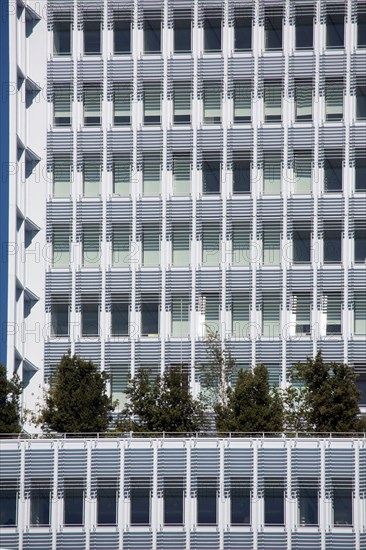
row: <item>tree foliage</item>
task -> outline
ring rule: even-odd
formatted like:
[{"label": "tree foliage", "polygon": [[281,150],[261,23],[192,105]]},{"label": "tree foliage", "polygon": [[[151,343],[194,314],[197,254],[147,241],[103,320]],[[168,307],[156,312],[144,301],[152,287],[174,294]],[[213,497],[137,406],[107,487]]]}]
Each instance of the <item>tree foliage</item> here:
[{"label": "tree foliage", "polygon": [[147,369],[139,369],[135,377],[131,380],[127,389],[127,393],[129,400],[121,414],[117,427],[117,431],[164,432],[189,432],[203,430],[206,426],[205,405],[192,397],[189,386],[181,368],[177,366],[166,369],[163,375],[151,380],[150,374]]},{"label": "tree foliage", "polygon": [[76,355],[72,356],[65,354],[57,367],[53,383],[45,395],[45,404],[41,411],[38,421],[44,429],[59,432],[102,432],[106,430],[111,419],[111,413],[114,409],[114,405],[106,390],[106,384],[109,378],[108,374],[99,370],[91,361],[85,361]]},{"label": "tree foliage", "polygon": [[8,381],[5,367],[0,364],[0,433],[19,433],[21,429],[20,397],[22,392],[23,387],[17,374],[14,374],[12,378]]},{"label": "tree foliage", "polygon": [[248,370],[239,370],[237,383],[234,389],[228,393],[228,400],[227,405],[220,405],[216,407],[217,419],[217,429],[221,432],[278,432],[283,430],[283,407],[281,398],[279,392],[270,388],[268,377],[268,371],[264,365],[258,365],[252,371]]},{"label": "tree foliage", "polygon": [[359,403],[360,393],[355,384],[356,376],[354,372],[346,363],[324,363],[320,350],[314,359],[308,358],[305,364],[298,363],[294,369],[294,377],[305,384],[305,392],[304,396],[306,409],[306,417],[307,429],[318,432],[349,432],[366,430],[366,420],[358,418],[360,414]]}]

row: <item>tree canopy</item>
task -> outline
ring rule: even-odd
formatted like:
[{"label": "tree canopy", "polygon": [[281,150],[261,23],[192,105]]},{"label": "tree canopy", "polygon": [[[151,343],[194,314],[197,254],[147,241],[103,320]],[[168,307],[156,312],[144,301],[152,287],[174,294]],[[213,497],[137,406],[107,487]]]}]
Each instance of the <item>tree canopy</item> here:
[{"label": "tree canopy", "polygon": [[206,426],[205,405],[199,400],[192,397],[187,379],[179,366],[167,368],[163,375],[152,380],[148,369],[138,369],[135,377],[130,381],[127,391],[129,400],[121,414],[120,420],[117,426],[117,430],[126,431],[160,432],[189,432],[203,430]]},{"label": "tree canopy", "polygon": [[366,427],[366,420],[359,417],[360,413],[359,404],[360,393],[356,386],[356,376],[352,368],[346,364],[333,362],[325,363],[319,350],[314,360],[309,357],[305,363],[298,363],[294,369],[294,378],[305,384],[304,400],[306,416],[307,429],[318,432],[343,432],[364,431]]},{"label": "tree canopy", "polygon": [[20,398],[23,386],[19,379],[18,375],[16,373],[9,381],[7,378],[6,368],[0,364],[0,433],[18,433],[22,430],[20,407]]},{"label": "tree canopy", "polygon": [[283,430],[283,407],[281,398],[279,392],[270,388],[268,377],[268,371],[264,365],[258,365],[252,370],[240,370],[238,373],[238,379],[235,388],[229,392],[227,405],[220,405],[216,408],[217,416],[217,429],[221,432],[278,432]]},{"label": "tree canopy", "polygon": [[108,373],[100,371],[96,365],[90,361],[86,361],[75,355],[68,354],[63,356],[60,363],[57,367],[51,387],[45,394],[45,404],[41,411],[39,422],[43,428],[59,432],[102,432],[106,430],[111,419],[111,414],[114,409],[114,405],[107,393],[106,384],[109,378]]}]

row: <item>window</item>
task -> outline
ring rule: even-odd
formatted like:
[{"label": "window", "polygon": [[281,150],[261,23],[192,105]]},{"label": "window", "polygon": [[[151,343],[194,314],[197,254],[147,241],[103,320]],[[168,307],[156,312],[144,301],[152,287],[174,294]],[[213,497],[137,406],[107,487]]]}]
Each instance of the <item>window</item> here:
[{"label": "window", "polygon": [[221,124],[221,94],[222,90],[221,85],[216,82],[210,81],[205,81],[203,84],[203,98],[204,118],[203,120],[204,124]]},{"label": "window", "polygon": [[172,231],[172,262],[173,266],[189,266],[190,262],[190,229],[186,224],[182,223],[173,224]]},{"label": "window", "polygon": [[295,122],[312,122],[312,106],[313,88],[313,84],[311,80],[297,80],[295,83]]},{"label": "window", "polygon": [[362,4],[358,4],[357,25],[357,42],[358,48],[365,48],[366,46],[366,11],[364,7]]},{"label": "window", "polygon": [[88,14],[84,13],[84,54],[92,55],[96,55],[101,53],[101,26],[100,13],[95,12],[91,12]]},{"label": "window", "polygon": [[144,17],[144,54],[156,54],[161,52],[161,25],[160,12],[145,12]]},{"label": "window", "polygon": [[130,370],[128,365],[111,364],[110,376],[111,390],[111,396],[113,401],[118,400],[117,410],[121,410],[127,401],[127,397],[126,392],[129,380]]},{"label": "window", "polygon": [[70,246],[71,234],[69,225],[63,225],[59,224],[53,226],[53,240],[52,263],[53,267],[63,268],[67,268],[70,264]]},{"label": "window", "polygon": [[355,167],[355,191],[357,192],[366,193],[366,156],[364,150],[356,150]]},{"label": "window", "polygon": [[343,184],[343,156],[342,151],[337,151],[325,151],[324,160],[324,185],[325,193],[337,193],[342,192]]},{"label": "window", "polygon": [[114,83],[114,125],[118,126],[129,125],[131,124],[131,87],[129,83]]},{"label": "window", "polygon": [[324,254],[324,263],[337,263],[341,262],[342,258],[342,229],[336,226],[331,222],[325,222],[324,233],[323,231]]},{"label": "window", "polygon": [[314,15],[313,10],[314,10],[313,6],[297,6],[295,13],[295,42],[297,50],[312,49],[313,47],[313,21]]},{"label": "window", "polygon": [[343,121],[343,83],[340,78],[337,80],[326,80],[325,101],[326,121]]},{"label": "window", "polygon": [[340,5],[334,4],[336,5],[327,5],[326,32],[326,47],[336,49],[344,47],[344,7]]},{"label": "window", "polygon": [[184,483],[183,478],[164,478],[164,525],[182,525],[184,521]]},{"label": "window", "polygon": [[97,84],[84,85],[84,126],[100,126],[101,122],[101,86]]},{"label": "window", "polygon": [[362,293],[355,293],[354,298],[354,331],[355,335],[366,335],[366,296]]},{"label": "window", "polygon": [[144,125],[160,125],[161,121],[161,87],[160,83],[149,82],[148,84],[144,83]]},{"label": "window", "polygon": [[130,483],[131,483],[130,500],[130,521],[131,525],[148,525],[150,522],[150,509],[151,487],[151,483],[150,478],[131,478]]},{"label": "window", "polygon": [[101,173],[101,160],[98,154],[94,154],[93,156],[87,154],[84,158],[83,175],[83,193],[85,197],[94,197],[100,195]]},{"label": "window", "polygon": [[60,198],[69,196],[71,191],[71,178],[72,170],[71,161],[70,157],[66,156],[55,156],[53,162],[53,193],[54,197]]},{"label": "window", "polygon": [[111,298],[111,335],[114,337],[123,336],[127,336],[129,333],[129,303],[128,296],[115,294]]},{"label": "window", "polygon": [[220,262],[220,250],[221,228],[218,222],[203,222],[202,227],[202,264],[205,266],[218,266]]},{"label": "window", "polygon": [[233,165],[233,194],[249,194],[251,189],[251,165],[250,152],[234,152]]},{"label": "window", "polygon": [[143,196],[159,196],[161,189],[160,190],[161,181],[161,162],[160,155],[157,151],[157,153],[145,153],[143,156]]},{"label": "window", "polygon": [[197,478],[197,525],[213,525],[217,523],[217,479],[212,477]]},{"label": "window", "polygon": [[232,227],[232,266],[245,266],[249,265],[250,261],[250,227],[247,222],[235,221]]},{"label": "window", "polygon": [[311,293],[299,293],[294,296],[294,308],[296,315],[296,324],[295,331],[297,335],[310,334],[311,316]]},{"label": "window", "polygon": [[353,525],[353,496],[352,479],[347,479],[337,478],[332,480],[332,501],[333,523],[334,526],[343,525]]},{"label": "window", "polygon": [[100,263],[100,258],[101,254],[100,249],[100,228],[94,224],[84,224],[83,227],[82,239],[83,251],[83,267],[99,267]]},{"label": "window", "polygon": [[182,11],[183,12],[175,11],[174,14],[174,53],[187,53],[191,51],[191,15],[189,11],[188,12]]},{"label": "window", "polygon": [[317,479],[307,478],[298,479],[298,519],[299,525],[303,526],[318,525],[319,523],[319,516],[318,512],[319,498],[318,493],[319,487],[319,483]]},{"label": "window", "polygon": [[5,527],[11,527],[17,525],[17,507],[18,493],[17,484],[16,480],[6,479],[2,478],[2,481],[0,489],[0,526]]},{"label": "window", "polygon": [[142,336],[155,336],[155,337],[159,335],[159,303],[158,296],[144,296],[142,300],[141,309],[141,332]]},{"label": "window", "polygon": [[310,263],[311,259],[311,231],[310,227],[306,227],[305,223],[296,224],[295,222],[293,232],[293,263]]},{"label": "window", "polygon": [[252,85],[250,81],[234,81],[234,123],[251,123],[251,109],[252,89]]},{"label": "window", "polygon": [[54,55],[71,55],[71,22],[69,13],[65,13],[61,16],[60,14],[60,19],[56,19],[53,24],[53,51]]},{"label": "window", "polygon": [[64,496],[64,525],[84,525],[84,497],[83,480],[79,479],[65,479]]},{"label": "window", "polygon": [[365,408],[366,404],[366,365],[364,364],[356,364],[354,365],[354,369],[356,376],[356,386],[357,388],[360,392],[360,396],[359,405]]},{"label": "window", "polygon": [[216,159],[220,158],[220,153],[214,153],[208,157],[204,157],[202,164],[203,195],[212,194],[220,194],[221,190],[221,161]]},{"label": "window", "polygon": [[263,337],[267,337],[271,338],[274,337],[278,337],[280,333],[280,307],[281,303],[280,299],[280,295],[276,293],[270,294],[266,292],[263,296],[262,305],[262,333]]},{"label": "window", "polygon": [[113,160],[113,193],[119,195],[124,196],[128,196],[130,193],[131,165],[131,160],[129,154],[115,154]]},{"label": "window", "polygon": [[355,263],[365,263],[366,259],[366,223],[362,220],[355,220],[354,239]]},{"label": "window", "polygon": [[46,526],[50,525],[51,497],[50,479],[31,479],[30,506],[30,526]]},{"label": "window", "polygon": [[129,54],[131,51],[131,12],[115,11],[113,13],[113,26],[114,48],[114,54]]},{"label": "window", "polygon": [[130,226],[127,224],[113,224],[112,229],[112,267],[128,267],[130,263]]},{"label": "window", "polygon": [[251,521],[251,500],[250,479],[242,478],[230,478],[230,517],[232,525],[249,525]]},{"label": "window", "polygon": [[271,123],[281,122],[282,118],[281,110],[282,102],[282,85],[281,81],[266,81],[264,84],[264,114],[265,122],[273,122]]},{"label": "window", "polygon": [[241,293],[234,293],[232,296],[232,336],[236,338],[248,338],[249,334],[250,311],[249,308],[249,295]]},{"label": "window", "polygon": [[173,153],[173,195],[189,195],[191,190],[191,157],[190,153]]},{"label": "window", "polygon": [[328,293],[325,297],[326,324],[326,334],[340,334],[342,330],[342,324],[341,320],[342,314],[342,298],[340,293]]},{"label": "window", "polygon": [[220,318],[220,295],[216,293],[202,295],[202,314],[203,336],[206,336],[210,333],[214,333],[219,332]]},{"label": "window", "polygon": [[153,224],[144,224],[143,228],[142,249],[142,262],[143,266],[154,267],[159,266],[160,260],[160,228],[159,224],[151,223]]},{"label": "window", "polygon": [[281,262],[281,222],[263,222],[263,265],[279,265]]},{"label": "window", "polygon": [[61,84],[55,84],[53,89],[54,93],[54,126],[71,126],[71,112],[72,90],[71,85],[67,83],[63,83]]},{"label": "window", "polygon": [[282,14],[277,12],[272,15],[266,9],[265,22],[265,50],[282,50]]},{"label": "window", "polygon": [[312,155],[311,151],[299,150],[294,152],[294,194],[310,194],[312,189]]},{"label": "window", "polygon": [[211,13],[207,12],[204,19],[204,52],[210,52],[221,51],[221,33],[222,32],[221,25],[221,16],[216,13]]},{"label": "window", "polygon": [[97,525],[117,525],[117,487],[118,483],[117,479],[109,478],[99,478],[97,481]]},{"label": "window", "polygon": [[263,190],[264,194],[281,194],[281,188],[282,166],[281,154],[274,152],[265,152],[263,162],[263,175],[264,179],[263,184]]},{"label": "window", "polygon": [[366,120],[366,84],[364,84],[358,83],[356,89],[356,119],[359,120]]},{"label": "window", "polygon": [[191,84],[184,82],[177,83],[177,81],[174,85],[174,124],[191,124]]},{"label": "window", "polygon": [[53,295],[51,302],[51,337],[69,337],[69,296],[61,294],[59,295]]},{"label": "window", "polygon": [[81,337],[97,337],[99,334],[99,297],[96,295],[82,295],[81,316]]},{"label": "window", "polygon": [[171,333],[172,337],[187,338],[189,334],[190,305],[189,295],[176,295],[172,297],[171,322]]},{"label": "window", "polygon": [[284,482],[282,478],[265,478],[264,499],[264,521],[265,525],[283,525],[285,519],[284,514],[285,510],[284,487]]},{"label": "window", "polygon": [[252,47],[252,15],[251,10],[237,9],[235,12],[235,20],[234,37],[235,51],[250,51]]}]

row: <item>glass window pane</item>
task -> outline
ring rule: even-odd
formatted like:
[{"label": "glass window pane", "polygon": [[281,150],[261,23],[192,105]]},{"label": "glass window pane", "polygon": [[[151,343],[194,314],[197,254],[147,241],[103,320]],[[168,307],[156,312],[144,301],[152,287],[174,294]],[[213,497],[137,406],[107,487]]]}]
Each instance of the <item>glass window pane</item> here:
[{"label": "glass window pane", "polygon": [[214,51],[221,51],[221,17],[206,17],[204,21],[204,48],[205,52]]},{"label": "glass window pane", "polygon": [[173,296],[172,302],[171,317],[171,333],[173,337],[177,337],[184,338],[188,337],[189,333],[190,306],[189,296]]},{"label": "glass window pane", "polygon": [[185,83],[180,84],[176,83],[174,85],[174,124],[190,124],[191,120],[191,87]]},{"label": "glass window pane", "polygon": [[82,488],[72,487],[65,487],[64,492],[64,525],[83,525],[84,521],[83,517],[84,515],[84,492]]},{"label": "glass window pane", "polygon": [[309,263],[311,260],[311,234],[310,230],[306,229],[293,230],[293,263]]},{"label": "glass window pane", "polygon": [[266,50],[282,50],[282,16],[266,16],[265,19],[265,46]]},{"label": "glass window pane", "polygon": [[130,156],[128,155],[115,155],[113,165],[113,193],[124,196],[128,196],[130,193],[131,166]]},{"label": "glass window pane", "polygon": [[280,333],[280,304],[281,306],[280,296],[277,294],[268,294],[263,296],[262,305],[262,333],[263,337],[278,337]]},{"label": "glass window pane", "polygon": [[220,194],[221,190],[221,164],[220,160],[204,160],[202,164],[203,191],[203,194]]},{"label": "glass window pane", "polygon": [[100,232],[99,228],[92,224],[88,224],[83,226],[83,267],[98,267],[100,263]]},{"label": "glass window pane", "polygon": [[230,505],[231,525],[248,525],[251,521],[251,501],[250,480],[243,478],[231,478],[230,501]]},{"label": "glass window pane", "polygon": [[215,266],[219,265],[220,259],[220,226],[216,223],[212,223],[208,222],[203,224],[202,231],[202,261],[203,265],[210,266]]},{"label": "glass window pane", "polygon": [[326,193],[341,192],[343,186],[342,182],[343,176],[343,167],[342,152],[338,152],[336,156],[329,156],[325,155],[324,166],[324,187]]},{"label": "glass window pane", "polygon": [[217,523],[217,482],[216,478],[198,478],[197,483],[197,525],[213,525]]},{"label": "glass window pane", "polygon": [[328,81],[326,84],[325,97],[326,119],[328,121],[343,121],[343,83],[339,81]]},{"label": "glass window pane", "polygon": [[70,228],[68,225],[55,225],[53,228],[53,254],[52,261],[53,267],[64,268],[68,267],[70,264],[70,241],[71,237]]},{"label": "glass window pane", "polygon": [[356,227],[354,233],[355,260],[355,263],[365,263],[366,259],[366,227],[361,224],[356,223]]},{"label": "glass window pane", "polygon": [[279,265],[281,261],[281,228],[279,223],[273,222],[265,222],[263,225],[263,261],[264,265]]},{"label": "glass window pane", "polygon": [[219,332],[220,314],[220,302],[219,295],[215,293],[216,294],[207,294],[202,297],[203,305],[203,315],[204,335],[206,335],[210,332],[214,333]]},{"label": "glass window pane", "polygon": [[296,14],[295,27],[296,25],[295,35],[296,49],[313,49],[313,14],[298,13]]},{"label": "glass window pane", "polygon": [[81,327],[82,337],[94,337],[98,336],[99,332],[99,303],[82,303],[81,313],[82,321]]},{"label": "glass window pane", "polygon": [[333,509],[333,525],[353,525],[353,507],[352,484],[351,480],[335,479],[333,482],[333,497],[332,501]]},{"label": "glass window pane", "polygon": [[34,483],[32,479],[31,493],[30,496],[30,524],[33,526],[46,526],[50,525],[50,512],[51,508],[50,506],[51,498],[50,487],[49,489],[50,482],[34,480],[36,481]]},{"label": "glass window pane", "polygon": [[284,489],[282,480],[269,480],[265,479],[264,502],[264,523],[267,525],[283,525],[284,523],[285,502],[284,497]]},{"label": "glass window pane", "polygon": [[161,168],[160,157],[158,154],[151,155],[146,153],[143,160],[143,194],[146,196],[158,196],[160,193]]},{"label": "glass window pane", "polygon": [[161,89],[160,84],[150,83],[144,87],[144,125],[160,125],[161,119]]},{"label": "glass window pane", "polygon": [[252,86],[250,82],[246,81],[235,81],[234,84],[234,123],[249,123],[251,120],[251,112],[252,90]]},{"label": "glass window pane", "polygon": [[264,108],[265,122],[281,122],[282,118],[282,85],[280,81],[271,81],[269,82],[265,82],[264,87]]},{"label": "glass window pane", "polygon": [[54,21],[53,26],[54,47],[53,50],[54,55],[70,55],[71,51],[71,21],[66,19],[61,21]]},{"label": "glass window pane", "polygon": [[360,391],[360,395],[359,404],[361,406],[366,406],[366,365],[355,365],[356,375],[357,375],[356,382],[357,389]]},{"label": "glass window pane", "polygon": [[319,521],[318,508],[319,503],[318,486],[318,480],[309,478],[309,479],[299,479],[298,498],[298,504],[299,524],[303,526],[310,525],[318,525]]},{"label": "glass window pane", "polygon": [[333,293],[326,295],[326,313],[327,317],[326,332],[328,334],[340,334],[342,330],[342,326],[341,322],[342,316],[342,306],[341,295],[338,293]]},{"label": "glass window pane", "polygon": [[126,392],[129,380],[130,372],[128,365],[111,364],[110,376],[111,390],[111,396],[113,401],[118,400],[117,410],[121,410],[127,401],[127,397]]},{"label": "glass window pane", "polygon": [[71,175],[72,175],[70,159],[61,157],[54,157],[53,174],[53,193],[55,197],[69,197],[71,190]]},{"label": "glass window pane", "polygon": [[358,85],[356,89],[356,116],[357,120],[366,120],[366,85]]},{"label": "glass window pane", "polygon": [[142,249],[142,260],[143,266],[159,266],[160,262],[160,229],[159,225],[155,224],[145,224],[143,228]]},{"label": "glass window pane", "polygon": [[95,55],[101,53],[101,22],[98,20],[85,20],[84,23],[84,54],[90,54]]},{"label": "glass window pane", "polygon": [[144,54],[155,53],[160,53],[161,49],[161,19],[149,19],[147,14],[144,20]]},{"label": "glass window pane", "polygon": [[130,262],[130,227],[126,224],[114,224],[112,231],[112,267],[127,267]]},{"label": "glass window pane", "polygon": [[183,524],[184,519],[184,505],[183,478],[164,478],[164,525],[179,525]]},{"label": "glass window pane", "polygon": [[72,97],[71,92],[71,85],[67,83],[63,83],[62,85],[54,85],[54,126],[71,126],[71,101]]},{"label": "glass window pane", "polygon": [[312,159],[311,152],[301,151],[295,151],[294,154],[294,194],[310,194],[312,187]]},{"label": "glass window pane", "polygon": [[355,191],[358,192],[366,193],[366,156],[361,156],[356,153],[355,166]]},{"label": "glass window pane", "polygon": [[296,325],[296,334],[310,334],[311,312],[311,297],[310,293],[300,293],[295,296]]},{"label": "glass window pane", "polygon": [[117,479],[98,479],[97,500],[97,525],[116,525],[117,521]]},{"label": "glass window pane", "polygon": [[324,263],[336,263],[341,262],[342,258],[342,231],[339,229],[326,229],[323,234],[324,248]]},{"label": "glass window pane", "polygon": [[264,194],[280,194],[281,190],[282,164],[280,155],[265,155],[263,163],[263,178],[264,176],[263,188]]},{"label": "glass window pane", "polygon": [[191,158],[190,154],[174,154],[173,159],[173,189],[174,195],[189,195],[191,190]]},{"label": "glass window pane", "polygon": [[251,50],[252,46],[252,19],[250,15],[246,16],[239,16],[235,17],[235,32],[234,36],[235,46],[235,51],[247,51]]},{"label": "glass window pane", "polygon": [[365,48],[366,46],[366,11],[361,12],[360,10],[357,16],[357,38],[358,36],[357,44],[359,48]]},{"label": "glass window pane", "polygon": [[342,12],[340,13],[339,5],[330,6],[332,5],[327,5],[326,35],[326,42],[327,48],[344,48],[344,15]]},{"label": "glass window pane", "polygon": [[114,89],[114,125],[129,125],[131,122],[131,88],[129,83],[122,84],[115,84]]},{"label": "glass window pane", "polygon": [[114,24],[114,54],[127,54],[131,52],[131,23],[130,16],[122,12],[119,15],[119,12],[115,12],[113,26]]},{"label": "glass window pane", "polygon": [[[65,303],[52,303],[51,310],[51,336],[56,337],[65,337],[69,336],[69,310],[68,297],[65,298]],[[60,300],[63,298],[57,298]]]},{"label": "glass window pane", "polygon": [[173,266],[188,266],[190,262],[190,233],[187,229],[187,225],[181,224],[173,224],[172,243],[172,260]]},{"label": "glass window pane", "polygon": [[[11,487],[8,480],[2,480],[2,487],[0,487],[0,526],[7,527],[15,526],[17,523],[17,491],[15,487]],[[8,485],[6,488],[6,481]]]},{"label": "glass window pane", "polygon": [[191,20],[188,18],[174,18],[174,50],[176,53],[181,52],[191,52]]},{"label": "glass window pane", "polygon": [[99,85],[95,84],[94,85],[86,86],[84,89],[84,125],[91,126],[99,126],[101,123],[101,89]]},{"label": "glass window pane", "polygon": [[233,164],[233,194],[249,194],[251,189],[250,183],[251,175],[251,163],[250,158],[244,158],[240,159],[234,159]]},{"label": "glass window pane", "polygon": [[132,478],[131,481],[130,504],[130,521],[131,525],[148,525],[150,522],[150,478],[139,478],[141,479]]},{"label": "glass window pane", "polygon": [[250,228],[248,224],[244,222],[237,222],[233,224],[232,237],[232,266],[244,266],[249,265],[250,261]]},{"label": "glass window pane", "polygon": [[366,335],[366,296],[356,294],[354,304],[354,331],[356,335]]},{"label": "glass window pane", "polygon": [[295,89],[295,118],[297,122],[307,122],[312,121],[312,101],[313,97],[312,82],[298,81],[300,82],[296,82]]},{"label": "glass window pane", "polygon": [[216,82],[205,82],[204,85],[203,99],[204,105],[204,124],[221,124],[221,86]]},{"label": "glass window pane", "polygon": [[85,158],[84,160],[83,181],[84,191],[84,196],[89,197],[94,197],[100,195],[101,171],[101,166],[100,162],[95,160],[91,158]]},{"label": "glass window pane", "polygon": [[143,302],[141,306],[141,330],[142,336],[159,336],[159,302]]},{"label": "glass window pane", "polygon": [[236,338],[248,338],[249,334],[250,311],[249,308],[249,298],[248,294],[238,294],[234,293],[232,297],[232,336]]},{"label": "glass window pane", "polygon": [[127,336],[129,332],[129,304],[126,300],[124,301],[118,301],[118,298],[116,299],[112,297],[111,314],[111,330],[112,336]]}]

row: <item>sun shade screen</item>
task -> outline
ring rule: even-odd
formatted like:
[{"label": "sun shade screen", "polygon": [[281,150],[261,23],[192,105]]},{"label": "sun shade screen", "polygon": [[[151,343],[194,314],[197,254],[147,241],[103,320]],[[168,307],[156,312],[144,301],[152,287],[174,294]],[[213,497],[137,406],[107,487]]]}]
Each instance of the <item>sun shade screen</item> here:
[{"label": "sun shade screen", "polygon": [[70,225],[58,225],[53,228],[53,266],[61,268],[69,266],[70,262]]},{"label": "sun shade screen", "polygon": [[243,123],[250,122],[251,118],[251,83],[246,81],[235,82],[234,89],[234,123]]},{"label": "sun shade screen", "polygon": [[204,84],[204,124],[219,124],[221,121],[221,90],[216,82],[210,82]]},{"label": "sun shade screen", "polygon": [[161,107],[161,89],[160,84],[149,83],[149,85],[145,84],[144,97],[144,123],[152,125],[160,125]]},{"label": "sun shade screen", "polygon": [[191,188],[191,159],[189,154],[185,155],[178,155],[174,156],[173,167],[173,175],[174,195],[189,195]]},{"label": "sun shade screen", "polygon": [[232,240],[232,262],[233,266],[244,266],[249,264],[250,258],[250,229],[248,224],[242,223],[236,223],[233,225]]},{"label": "sun shade screen", "polygon": [[160,262],[160,236],[159,225],[152,224],[144,227],[143,236],[143,266],[158,266]]},{"label": "sun shade screen", "polygon": [[296,84],[296,121],[307,121],[312,119],[312,84],[310,83],[301,82]]},{"label": "sun shade screen", "polygon": [[295,151],[294,158],[294,192],[297,194],[310,194],[311,190],[312,170],[312,162],[311,153],[296,153]]},{"label": "sun shade screen", "polygon": [[211,332],[215,333],[219,331],[220,315],[220,302],[218,294],[212,294],[204,296],[204,317],[205,331],[206,335]]},{"label": "sun shade screen", "polygon": [[93,224],[83,226],[83,267],[98,267],[100,262],[100,238],[99,227]]},{"label": "sun shade screen", "polygon": [[131,172],[130,157],[127,155],[123,155],[114,157],[113,170],[113,193],[125,196],[129,195],[130,191],[130,176]]},{"label": "sun shade screen", "polygon": [[112,243],[112,263],[113,267],[126,267],[129,265],[130,257],[129,253],[130,251],[130,239],[129,226],[126,224],[117,224],[113,226]]},{"label": "sun shade screen", "polygon": [[263,261],[264,265],[279,265],[281,260],[281,232],[280,223],[265,223],[263,226]]},{"label": "sun shade screen", "polygon": [[114,401],[117,400],[119,401],[117,409],[122,409],[127,400],[126,392],[129,378],[129,370],[127,365],[112,365],[110,374],[111,380],[111,388],[112,398]]},{"label": "sun shade screen", "polygon": [[202,261],[203,265],[210,266],[215,266],[219,265],[220,259],[220,228],[218,224],[205,223],[203,226],[202,245]]},{"label": "sun shade screen", "polygon": [[185,83],[174,86],[174,124],[190,124],[191,118],[191,89]]},{"label": "sun shade screen", "polygon": [[188,337],[189,327],[189,300],[188,296],[177,296],[173,297],[172,304],[172,324],[171,331],[173,337]]},{"label": "sun shade screen", "polygon": [[86,159],[84,163],[84,196],[96,196],[100,193],[100,189],[101,169],[100,163],[90,159]]},{"label": "sun shade screen", "polygon": [[150,196],[155,196],[159,195],[160,191],[160,179],[161,175],[160,170],[160,160],[157,154],[153,155],[148,155],[144,158],[143,167],[143,194]]},{"label": "sun shade screen", "polygon": [[326,303],[327,323],[326,330],[327,334],[337,333],[341,333],[341,317],[342,311],[341,296],[338,292],[333,294],[328,294],[326,297]]},{"label": "sun shade screen", "polygon": [[264,86],[264,96],[265,118],[265,122],[281,122],[282,93],[282,89],[281,82],[275,82],[266,82]]},{"label": "sun shade screen", "polygon": [[114,125],[129,125],[131,120],[131,87],[127,84],[121,84],[115,86],[114,93]]},{"label": "sun shade screen", "polygon": [[279,154],[277,155],[265,155],[263,167],[264,177],[264,194],[279,194],[281,191],[281,158]]},{"label": "sun shade screen", "polygon": [[241,338],[248,337],[249,313],[249,296],[245,294],[237,294],[233,295],[232,304],[232,334],[234,337]]},{"label": "sun shade screen", "polygon": [[172,260],[173,266],[188,266],[190,259],[190,237],[189,230],[186,224],[176,224],[173,226],[172,247]]},{"label": "sun shade screen", "polygon": [[101,117],[101,91],[100,86],[96,85],[86,87],[84,91],[84,121],[85,125],[100,125]]},{"label": "sun shade screen", "polygon": [[54,159],[53,184],[54,197],[66,197],[70,195],[71,169],[70,160],[59,158]]},{"label": "sun shade screen", "polygon": [[71,86],[67,83],[54,87],[54,122],[55,126],[66,126],[71,124]]},{"label": "sun shade screen", "polygon": [[343,116],[343,84],[339,84],[339,82],[327,82],[326,87],[325,101],[326,105],[326,120],[330,121],[333,120],[342,120]]},{"label": "sun shade screen", "polygon": [[262,309],[262,333],[264,337],[278,337],[280,333],[280,294],[274,294],[272,295],[268,295],[263,298]]},{"label": "sun shade screen", "polygon": [[298,294],[296,297],[296,334],[310,334],[310,321],[311,311],[310,294]]},{"label": "sun shade screen", "polygon": [[354,331],[356,335],[366,335],[366,297],[361,294],[359,295],[355,295],[354,312],[354,320],[355,318],[354,327]]}]

